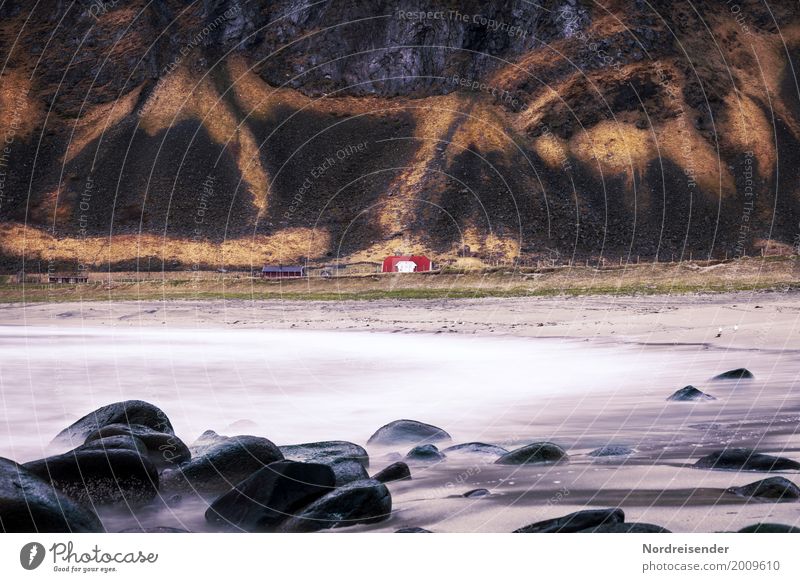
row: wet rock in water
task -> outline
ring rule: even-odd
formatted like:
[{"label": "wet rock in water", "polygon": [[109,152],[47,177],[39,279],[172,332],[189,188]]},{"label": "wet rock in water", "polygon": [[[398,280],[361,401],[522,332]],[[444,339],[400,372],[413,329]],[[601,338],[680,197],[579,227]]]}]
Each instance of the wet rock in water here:
[{"label": "wet rock in water", "polygon": [[724,372],[715,376],[711,379],[712,381],[727,380],[752,379],[755,377],[748,369],[744,368],[739,368]]},{"label": "wet rock in water", "polygon": [[666,399],[669,401],[705,401],[716,400],[715,397],[705,393],[693,386],[689,385],[675,392]]},{"label": "wet rock in water", "polygon": [[608,523],[580,531],[579,533],[672,533],[670,530],[654,524],[630,522],[632,523]]},{"label": "wet rock in water", "polygon": [[402,419],[390,423],[378,429],[368,440],[368,444],[388,445],[397,444],[423,444],[451,440],[451,436],[447,432],[442,429],[432,425],[412,420]]},{"label": "wet rock in water", "polygon": [[494,462],[498,464],[515,465],[530,464],[553,463],[567,461],[569,458],[565,450],[553,443],[545,442],[533,443],[512,451],[501,457]]},{"label": "wet rock in water", "polygon": [[411,479],[411,473],[409,467],[405,462],[399,461],[401,462],[396,462],[388,466],[373,476],[373,479],[382,483],[386,483],[394,481],[407,480]]},{"label": "wet rock in water", "polygon": [[142,455],[148,455],[147,446],[139,439],[132,436],[118,435],[106,437],[96,439],[78,447],[76,450],[98,450],[121,449],[133,450]]},{"label": "wet rock in water", "polygon": [[188,447],[192,457],[200,456],[213,446],[229,440],[231,437],[220,435],[212,430],[206,430]]},{"label": "wet rock in water", "polygon": [[111,424],[103,427],[89,434],[86,439],[87,444],[102,438],[118,436],[125,436],[134,437],[143,442],[151,461],[159,468],[180,464],[187,461],[191,458],[191,454],[187,446],[174,434],[158,432],[146,426],[135,424]]},{"label": "wet rock in water", "polygon": [[227,491],[257,471],[276,461],[283,460],[283,456],[277,446],[265,438],[246,435],[230,437],[211,446],[201,455],[178,467],[165,470],[162,476],[162,487],[165,491],[192,490],[202,493],[210,493]]},{"label": "wet rock in water", "polygon": [[474,489],[466,492],[462,494],[463,497],[468,498],[478,498],[488,496],[491,494],[490,491],[484,488],[477,488],[479,489]]},{"label": "wet rock in water", "polygon": [[448,454],[482,455],[484,456],[497,458],[506,454],[510,451],[499,446],[478,442],[469,442],[448,447],[442,450],[443,453]]},{"label": "wet rock in water", "polygon": [[757,452],[751,449],[741,448],[730,448],[714,452],[696,461],[695,466],[699,468],[734,470],[769,471],[800,470],[800,463],[784,457],[778,457]]},{"label": "wet rock in water", "polygon": [[793,526],[783,524],[771,523],[757,523],[743,528],[738,531],[738,533],[800,533],[800,528]]},{"label": "wet rock in water", "polygon": [[576,532],[604,525],[624,523],[624,511],[619,508],[609,508],[578,511],[561,517],[537,522],[515,530],[513,533],[567,533]]},{"label": "wet rock in water", "polygon": [[359,461],[351,459],[341,459],[328,463],[324,463],[332,469],[336,478],[336,486],[340,486],[351,482],[370,478],[367,471]]},{"label": "wet rock in water", "polygon": [[82,444],[91,433],[105,426],[116,424],[134,424],[146,426],[158,432],[172,434],[174,430],[166,414],[156,406],[147,402],[139,400],[129,400],[115,403],[104,406],[86,415],[59,433],[55,438],[55,442],[69,443],[76,447]]},{"label": "wet rock in water", "polygon": [[596,449],[588,453],[588,456],[599,458],[621,456],[626,456],[636,453],[633,448],[623,445],[608,445]]},{"label": "wet rock in water", "polygon": [[213,502],[206,512],[205,517],[208,522],[219,527],[256,532],[264,532],[272,530],[283,521],[304,507],[330,492],[335,486],[336,476],[329,465],[314,463],[304,463],[292,461],[278,461],[258,471],[240,483],[236,487]]},{"label": "wet rock in water", "polygon": [[741,487],[731,487],[726,491],[741,497],[776,501],[795,501],[800,499],[800,489],[791,481],[783,477],[772,477],[766,479],[760,480]]},{"label": "wet rock in water", "polygon": [[121,530],[117,533],[192,533],[187,530],[180,528],[166,526],[140,527],[134,527]]},{"label": "wet rock in water", "polygon": [[23,464],[27,470],[41,478],[49,481],[58,489],[78,501],[97,505],[121,502],[136,504],[150,500],[157,494],[159,485],[158,471],[153,463],[145,456],[136,451],[128,449],[86,450],[80,448],[70,452]]},{"label": "wet rock in water", "polygon": [[343,460],[355,460],[362,464],[365,469],[369,467],[369,457],[367,451],[359,445],[345,441],[325,441],[293,445],[287,445],[278,447],[286,459],[303,462],[327,464]]},{"label": "wet rock in water", "polygon": [[409,527],[405,528],[396,529],[394,533],[434,533],[429,530],[423,528],[417,527]]},{"label": "wet rock in water", "polygon": [[97,533],[104,532],[104,528],[95,513],[88,508],[80,505],[53,487],[53,485],[11,460],[0,457],[0,532],[7,533]]},{"label": "wet rock in water", "polygon": [[391,513],[392,503],[391,494],[385,485],[373,479],[368,479],[347,484],[327,494],[299,512],[296,516],[290,518],[279,527],[280,532],[309,532],[325,529],[346,527],[358,524],[376,523],[388,518]]},{"label": "wet rock in water", "polygon": [[416,446],[407,453],[405,458],[410,461],[417,462],[438,462],[442,460],[446,457],[435,445],[429,444],[425,445]]}]

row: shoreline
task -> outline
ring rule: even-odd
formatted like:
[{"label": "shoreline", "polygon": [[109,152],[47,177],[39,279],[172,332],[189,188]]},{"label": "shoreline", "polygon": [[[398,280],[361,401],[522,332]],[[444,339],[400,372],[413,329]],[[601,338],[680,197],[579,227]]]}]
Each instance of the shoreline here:
[{"label": "shoreline", "polygon": [[211,300],[163,300],[45,303],[0,303],[0,325],[54,325],[60,327],[108,326],[121,328],[163,326],[181,328],[290,329],[474,335],[492,337],[506,336],[557,339],[601,340],[644,345],[697,345],[726,349],[798,350],[800,346],[800,292],[772,292],[608,297],[607,296],[452,299],[380,300],[340,302],[317,301],[217,299]]}]

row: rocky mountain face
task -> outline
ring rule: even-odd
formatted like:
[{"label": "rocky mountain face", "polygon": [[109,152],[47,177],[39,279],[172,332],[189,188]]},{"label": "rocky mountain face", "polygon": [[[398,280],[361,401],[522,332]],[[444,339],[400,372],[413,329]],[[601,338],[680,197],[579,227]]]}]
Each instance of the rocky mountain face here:
[{"label": "rocky mountain face", "polygon": [[260,265],[264,261],[376,260],[393,251],[425,253],[444,261],[466,253],[487,259],[599,257],[718,257],[793,248],[800,231],[800,101],[796,71],[800,70],[800,21],[794,1],[760,2],[570,1],[257,0],[43,0],[35,2],[0,2],[0,253],[7,269],[19,269],[23,261],[133,267],[148,259],[168,268]]}]

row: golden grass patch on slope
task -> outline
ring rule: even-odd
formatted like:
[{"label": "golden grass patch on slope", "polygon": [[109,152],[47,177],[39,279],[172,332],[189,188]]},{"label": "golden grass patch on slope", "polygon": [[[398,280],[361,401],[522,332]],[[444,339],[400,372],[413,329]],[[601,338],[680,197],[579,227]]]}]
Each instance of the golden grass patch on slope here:
[{"label": "golden grass patch on slope", "polygon": [[465,117],[458,125],[453,133],[452,142],[461,147],[448,149],[448,161],[452,161],[453,156],[460,154],[462,148],[472,147],[481,152],[496,151],[504,152],[514,150],[514,136],[505,116],[501,114],[501,109],[486,99],[482,98],[476,100],[465,111]]},{"label": "golden grass patch on slope", "polygon": [[70,161],[92,142],[101,138],[104,133],[113,128],[133,112],[142,90],[141,85],[115,101],[98,105],[85,109],[82,116],[74,122],[72,138],[67,147],[64,158],[65,163]]},{"label": "golden grass patch on slope", "polygon": [[[474,226],[466,227],[462,232],[462,244],[469,246],[472,251],[477,251],[481,254],[487,256],[493,256],[507,260],[511,260],[520,255],[520,241],[507,237],[500,237],[492,232],[487,233]],[[457,249],[452,249],[454,254]]]},{"label": "golden grass patch on slope", "polygon": [[35,93],[32,88],[29,75],[22,70],[10,69],[5,69],[0,76],[0,116],[2,137],[7,139],[13,132],[13,139],[26,140],[31,137],[35,129],[41,125],[44,117],[44,107],[42,102],[35,98]]},{"label": "golden grass patch on slope", "polygon": [[737,85],[741,91],[769,109],[789,127],[796,139],[800,139],[800,122],[792,111],[791,105],[783,102],[781,87],[786,76],[797,74],[787,61],[787,47],[796,46],[800,41],[800,24],[781,28],[779,32],[771,34],[742,34],[735,21],[722,19],[715,27],[715,34],[724,34],[739,35],[742,43],[728,61],[736,77]]},{"label": "golden grass patch on slope", "polygon": [[774,172],[777,162],[773,129],[761,108],[755,103],[753,99],[744,94],[732,92],[726,97],[727,115],[727,123],[721,126],[727,141],[741,152],[752,151],[759,165],[759,171],[762,176],[768,176]]},{"label": "golden grass patch on slope", "polygon": [[351,96],[335,94],[323,97],[310,97],[292,88],[271,86],[259,77],[245,58],[239,55],[233,55],[226,60],[226,65],[230,74],[230,80],[236,101],[247,116],[263,119],[273,116],[277,108],[284,107],[296,110],[305,109],[316,112],[332,114],[353,115],[368,113],[378,113],[400,107],[410,100],[402,96],[388,101],[384,98],[368,96]]},{"label": "golden grass patch on slope", "polygon": [[657,134],[658,146],[662,156],[666,157],[683,169],[705,192],[721,197],[725,197],[732,194],[735,190],[735,183],[727,165],[720,157],[719,153],[700,134],[688,118],[687,113],[679,118],[666,122],[657,128]]},{"label": "golden grass patch on slope", "polygon": [[380,213],[380,225],[386,232],[395,232],[402,231],[410,219],[409,212],[413,211],[421,182],[427,177],[437,158],[443,158],[440,153],[446,150],[454,132],[457,124],[463,123],[464,115],[460,106],[462,102],[456,94],[427,98],[410,110],[415,119],[415,129],[413,137],[417,145],[416,151],[413,159],[407,168],[399,172],[388,188],[389,197],[384,197],[385,204]]},{"label": "golden grass patch on slope", "polygon": [[200,120],[212,139],[220,145],[227,146],[235,155],[237,164],[255,206],[262,216],[269,204],[268,177],[260,159],[258,142],[248,127],[239,120],[227,102],[221,97],[208,75],[198,80],[190,73],[187,67],[180,66],[163,79],[143,107],[141,126],[148,134],[153,135],[184,119],[195,119]]},{"label": "golden grass patch on slope", "polygon": [[540,136],[532,141],[534,150],[548,166],[555,169],[563,165],[569,158],[570,153],[568,141],[549,133]]},{"label": "golden grass patch on slope", "polygon": [[228,240],[221,243],[214,243],[203,240],[163,237],[151,234],[131,235],[126,234],[109,237],[55,237],[41,230],[17,224],[2,224],[0,228],[0,244],[6,253],[35,260],[103,265],[135,260],[144,257],[156,257],[160,260],[188,265],[204,264],[211,265],[260,265],[266,262],[291,262],[303,257],[314,258],[323,257],[330,247],[330,237],[327,231],[304,228],[285,229],[275,234]]},{"label": "golden grass patch on slope", "polygon": [[648,162],[654,157],[655,151],[650,131],[646,129],[638,129],[634,125],[617,121],[602,121],[585,131],[577,132],[569,142],[570,150],[574,156],[588,167],[594,169],[600,168],[605,175],[627,174],[630,180],[634,172],[643,172]]}]

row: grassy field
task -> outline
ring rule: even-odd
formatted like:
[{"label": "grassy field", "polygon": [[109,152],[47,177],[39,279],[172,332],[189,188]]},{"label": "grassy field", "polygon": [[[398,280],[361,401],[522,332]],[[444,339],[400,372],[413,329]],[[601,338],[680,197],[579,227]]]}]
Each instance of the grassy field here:
[{"label": "grassy field", "polygon": [[425,299],[576,295],[613,295],[707,293],[753,290],[786,290],[800,288],[800,261],[795,257],[766,257],[716,263],[661,263],[599,268],[585,267],[562,267],[516,270],[499,268],[476,271],[450,271],[422,274],[385,274],[324,279],[320,278],[268,281],[220,276],[215,280],[194,278],[187,272],[183,278],[174,272],[163,278],[153,273],[151,279],[137,282],[93,282],[78,285],[60,284],[20,284],[7,281],[0,285],[0,303],[176,299],[252,299],[326,300]]}]

